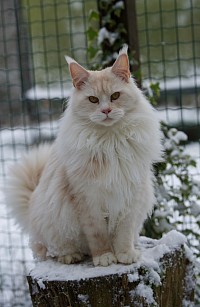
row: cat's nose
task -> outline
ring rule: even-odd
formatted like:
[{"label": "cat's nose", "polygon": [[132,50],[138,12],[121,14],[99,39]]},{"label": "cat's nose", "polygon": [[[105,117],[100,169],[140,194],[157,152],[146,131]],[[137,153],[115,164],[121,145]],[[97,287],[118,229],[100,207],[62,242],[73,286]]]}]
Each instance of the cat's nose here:
[{"label": "cat's nose", "polygon": [[106,115],[111,112],[111,109],[109,108],[104,108],[106,109],[102,109],[101,112],[106,114]]}]

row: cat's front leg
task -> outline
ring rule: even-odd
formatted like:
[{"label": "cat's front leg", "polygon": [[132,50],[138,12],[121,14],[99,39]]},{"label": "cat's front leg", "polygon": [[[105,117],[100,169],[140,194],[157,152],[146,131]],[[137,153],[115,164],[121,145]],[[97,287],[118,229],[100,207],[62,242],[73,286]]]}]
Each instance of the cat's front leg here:
[{"label": "cat's front leg", "polygon": [[82,217],[82,227],[88,243],[93,260],[94,265],[97,266],[107,266],[113,263],[115,263],[118,261],[113,253],[107,229],[107,224],[104,218],[100,215],[99,214],[97,219],[96,215],[91,214],[87,214],[87,210]]},{"label": "cat's front leg", "polygon": [[140,257],[140,251],[135,248],[134,245],[134,239],[137,235],[137,229],[135,229],[134,219],[131,214],[128,214],[128,215],[121,219],[120,220],[117,225],[115,234],[113,236],[113,242],[112,242],[115,253],[116,258],[119,263],[128,264],[130,264],[138,261]]}]

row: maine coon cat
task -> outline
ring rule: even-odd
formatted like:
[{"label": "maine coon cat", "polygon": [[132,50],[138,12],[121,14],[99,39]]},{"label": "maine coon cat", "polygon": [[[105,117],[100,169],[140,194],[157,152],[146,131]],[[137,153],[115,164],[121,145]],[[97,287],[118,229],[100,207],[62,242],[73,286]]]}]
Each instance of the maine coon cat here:
[{"label": "maine coon cat", "polygon": [[151,212],[154,201],[153,179],[152,164],[161,158],[161,146],[159,124],[156,112],[137,87],[130,75],[127,47],[124,47],[120,52],[113,66],[99,71],[88,71],[71,58],[67,57],[73,84],[72,94],[67,108],[61,120],[58,135],[53,145],[44,144],[31,151],[17,164],[12,167],[8,182],[7,195],[7,201],[17,221],[30,236],[30,244],[35,256],[40,259],[51,257],[60,262],[68,264],[81,261],[85,255],[91,255],[95,266],[99,265],[106,266],[116,262],[129,264],[138,260],[139,252],[134,246],[147,215]]}]

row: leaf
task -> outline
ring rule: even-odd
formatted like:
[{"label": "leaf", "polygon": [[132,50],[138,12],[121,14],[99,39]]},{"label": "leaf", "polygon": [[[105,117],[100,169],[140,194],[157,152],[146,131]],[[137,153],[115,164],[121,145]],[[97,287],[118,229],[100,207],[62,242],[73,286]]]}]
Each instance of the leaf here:
[{"label": "leaf", "polygon": [[158,96],[160,95],[160,87],[158,82],[154,83],[152,83],[151,82],[150,87],[154,93]]},{"label": "leaf", "polygon": [[90,46],[90,48],[89,46],[87,50],[89,58],[92,59],[97,55],[98,51],[98,49],[97,49],[92,46]]},{"label": "leaf", "polygon": [[91,42],[92,41],[96,38],[97,38],[98,34],[98,31],[93,28],[94,27],[89,27],[87,31],[88,38]]},{"label": "leaf", "polygon": [[114,10],[114,15],[118,17],[118,19],[121,15],[121,11],[122,12],[121,8],[116,8],[118,9]]},{"label": "leaf", "polygon": [[97,21],[99,20],[99,12],[95,10],[90,10],[88,19],[89,21],[90,22],[94,20]]}]

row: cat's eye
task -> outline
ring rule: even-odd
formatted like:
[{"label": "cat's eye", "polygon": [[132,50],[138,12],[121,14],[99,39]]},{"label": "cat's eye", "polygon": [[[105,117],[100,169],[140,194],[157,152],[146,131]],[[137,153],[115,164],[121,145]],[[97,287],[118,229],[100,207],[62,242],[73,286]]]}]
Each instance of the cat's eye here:
[{"label": "cat's eye", "polygon": [[93,96],[89,96],[89,101],[93,103],[99,103],[99,101],[98,97]]},{"label": "cat's eye", "polygon": [[120,96],[120,92],[115,92],[111,95],[110,99],[111,97],[111,102],[114,100],[118,99]]}]

